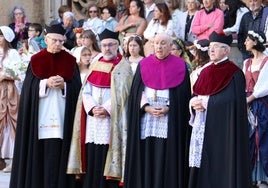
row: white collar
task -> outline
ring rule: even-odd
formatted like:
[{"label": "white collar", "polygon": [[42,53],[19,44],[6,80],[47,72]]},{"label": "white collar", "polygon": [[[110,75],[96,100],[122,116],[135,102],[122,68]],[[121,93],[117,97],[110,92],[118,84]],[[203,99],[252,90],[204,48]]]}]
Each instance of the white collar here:
[{"label": "white collar", "polygon": [[228,59],[227,55],[226,57],[223,58],[219,61],[213,63],[216,65]]},{"label": "white collar", "polygon": [[154,2],[148,9],[146,5],[145,7],[146,13],[148,11],[149,12],[153,10],[154,10],[154,9],[156,5]]}]

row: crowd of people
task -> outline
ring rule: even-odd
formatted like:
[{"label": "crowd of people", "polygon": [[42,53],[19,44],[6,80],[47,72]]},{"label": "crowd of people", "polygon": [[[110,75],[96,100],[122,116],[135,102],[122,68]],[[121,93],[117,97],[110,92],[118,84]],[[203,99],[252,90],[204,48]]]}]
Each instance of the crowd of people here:
[{"label": "crowd of people", "polygon": [[[185,9],[178,6],[178,2],[169,0],[157,3],[153,0],[130,0],[124,14],[120,18],[116,16],[116,8],[112,6],[100,7],[93,4],[88,7],[88,16],[78,21],[69,6],[63,4],[58,10],[59,18],[44,26],[27,20],[24,8],[18,5],[11,10],[12,24],[0,27],[0,170],[11,173],[10,188],[81,188],[207,188],[235,188],[268,187],[268,84],[268,62],[268,52],[266,48],[268,20],[268,9],[262,0],[249,0],[245,3],[240,0],[185,0]],[[242,68],[228,58],[234,38],[244,60]]]}]

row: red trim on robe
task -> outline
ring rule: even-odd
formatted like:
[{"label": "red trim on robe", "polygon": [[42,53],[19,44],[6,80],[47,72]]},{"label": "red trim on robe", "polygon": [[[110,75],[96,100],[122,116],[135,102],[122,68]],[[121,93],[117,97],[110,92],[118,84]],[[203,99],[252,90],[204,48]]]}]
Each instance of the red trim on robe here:
[{"label": "red trim on robe", "polygon": [[65,81],[69,81],[73,77],[75,69],[76,63],[76,61],[74,57],[64,50],[63,50],[58,53],[52,54],[54,53],[49,53],[45,48],[38,53],[32,56],[30,63],[31,68],[34,75],[39,78],[42,79],[49,78],[49,77],[58,75],[64,78]]},{"label": "red trim on robe", "polygon": [[82,170],[82,172],[86,172],[86,146],[85,142],[86,132],[86,117],[87,115],[85,110],[84,107],[83,102],[82,105],[81,113],[80,132],[80,140],[81,146],[80,144],[81,150],[81,158],[82,166],[81,164]]},{"label": "red trim on robe", "polygon": [[88,76],[87,81],[91,84],[97,87],[106,88],[110,88],[111,80],[111,74],[115,66],[121,61],[122,57],[123,56],[119,54],[116,59],[110,60],[108,61],[103,59],[103,57],[99,59],[99,61],[95,63],[106,63],[113,64],[113,66],[110,72],[108,73],[96,71],[92,71],[92,73]]},{"label": "red trim on robe", "polygon": [[193,87],[193,93],[196,95],[213,95],[221,91],[226,87],[227,87],[233,78],[233,76],[240,68],[237,66],[232,62],[228,60],[216,64],[212,64],[202,70],[196,82]]}]

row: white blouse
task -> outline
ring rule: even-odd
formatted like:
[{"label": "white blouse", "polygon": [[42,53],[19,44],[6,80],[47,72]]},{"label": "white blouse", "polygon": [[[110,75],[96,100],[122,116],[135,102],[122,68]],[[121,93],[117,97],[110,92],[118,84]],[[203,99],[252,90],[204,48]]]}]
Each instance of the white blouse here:
[{"label": "white blouse", "polygon": [[149,40],[154,38],[154,36],[160,33],[166,33],[171,36],[173,36],[173,24],[172,20],[169,20],[167,26],[165,26],[161,25],[159,21],[154,19],[150,21],[145,31],[144,32],[144,38]]},{"label": "white blouse", "polygon": [[248,8],[244,7],[242,7],[238,9],[236,15],[236,20],[235,24],[231,27],[227,28],[223,30],[225,34],[226,33],[238,33],[240,25],[241,20],[244,14],[248,12],[249,11]]}]

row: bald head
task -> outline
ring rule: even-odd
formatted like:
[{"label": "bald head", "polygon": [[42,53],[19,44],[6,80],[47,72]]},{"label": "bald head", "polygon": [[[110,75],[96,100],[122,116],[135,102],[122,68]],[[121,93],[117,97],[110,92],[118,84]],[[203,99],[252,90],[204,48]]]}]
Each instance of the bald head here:
[{"label": "bald head", "polygon": [[154,39],[154,50],[155,54],[158,59],[163,59],[169,55],[171,50],[172,43],[172,39],[168,34],[164,33],[159,33],[161,34],[157,34]]}]

